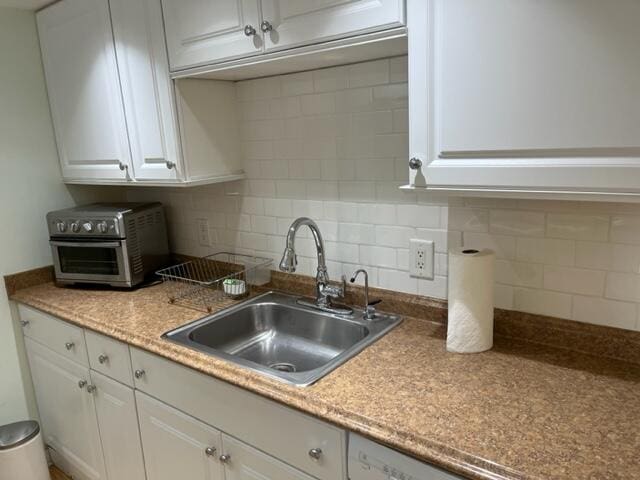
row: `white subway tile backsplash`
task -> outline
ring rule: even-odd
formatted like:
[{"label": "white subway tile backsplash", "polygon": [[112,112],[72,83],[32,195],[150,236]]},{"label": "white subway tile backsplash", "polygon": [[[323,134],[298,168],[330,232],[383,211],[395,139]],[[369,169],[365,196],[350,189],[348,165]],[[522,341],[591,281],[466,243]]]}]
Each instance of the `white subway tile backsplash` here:
[{"label": "white subway tile backsplash", "polygon": [[516,286],[521,286],[535,288],[542,288],[543,284],[543,267],[542,265],[504,260],[495,260],[495,279],[498,283]]},{"label": "white subway tile backsplash", "polygon": [[[178,253],[205,255],[217,250],[233,250],[280,259],[289,227],[294,219],[305,215],[317,221],[325,241],[328,271],[334,280],[363,266],[369,271],[371,285],[446,299],[449,247],[489,248],[496,252],[494,306],[631,329],[640,330],[640,211],[637,205],[616,203],[451,197],[436,193],[399,190],[407,182],[408,130],[407,56],[249,81],[237,82],[242,153],[247,180],[189,189],[129,189],[127,195],[132,201],[161,200],[166,206],[171,248]],[[409,277],[409,239],[424,238],[435,242],[434,280]],[[316,275],[316,252],[308,227],[300,228],[296,242],[300,274]],[[206,218],[210,224],[211,247],[198,245],[195,218]]]},{"label": "white subway tile backsplash", "polygon": [[451,207],[449,210],[449,228],[467,232],[488,232],[489,226],[489,211],[484,209],[465,208]]},{"label": "white subway tile backsplash", "polygon": [[605,280],[606,272],[595,270],[579,269],[579,268],[545,265],[544,270],[544,288],[550,290],[586,295],[602,296],[604,293]]},{"label": "white subway tile backsplash", "polygon": [[523,236],[544,236],[545,230],[545,214],[541,212],[533,212],[514,210],[490,210],[490,233]]},{"label": "white subway tile backsplash", "polygon": [[576,295],[573,299],[573,306],[572,319],[578,321],[620,328],[630,329],[634,329],[636,323],[637,311],[637,305],[633,303],[614,301],[593,297]]},{"label": "white subway tile backsplash", "polygon": [[640,216],[616,215],[611,218],[611,241],[613,242],[635,244],[640,245]]},{"label": "white subway tile backsplash", "polygon": [[636,302],[640,302],[640,275],[636,274],[627,273],[609,272],[607,275],[606,284],[605,297],[612,299]]},{"label": "white subway tile backsplash", "polygon": [[547,236],[552,237],[596,241],[607,241],[609,229],[609,217],[604,215],[586,215],[555,213],[549,213],[547,216]]},{"label": "white subway tile backsplash", "polygon": [[347,67],[348,75],[348,84],[350,88],[385,84],[389,82],[390,71],[389,70],[389,60],[387,59],[373,61],[354,64]]},{"label": "white subway tile backsplash", "polygon": [[564,293],[553,292],[535,289],[514,288],[514,298],[513,309],[524,312],[555,317],[566,318],[571,318],[572,302],[572,296]]},{"label": "white subway tile backsplash", "polygon": [[469,232],[465,231],[462,233],[463,237],[463,245],[465,248],[482,249],[489,249],[493,251],[498,259],[505,259],[512,260],[516,258],[516,241],[517,237],[502,235],[497,235],[485,233],[477,233],[473,231]]},{"label": "white subway tile backsplash", "polygon": [[570,266],[575,264],[575,259],[576,253],[575,242],[570,240],[566,240],[543,238],[521,237],[517,239],[517,247],[516,258],[521,261],[525,261],[535,263],[541,263],[551,265],[565,265]]}]

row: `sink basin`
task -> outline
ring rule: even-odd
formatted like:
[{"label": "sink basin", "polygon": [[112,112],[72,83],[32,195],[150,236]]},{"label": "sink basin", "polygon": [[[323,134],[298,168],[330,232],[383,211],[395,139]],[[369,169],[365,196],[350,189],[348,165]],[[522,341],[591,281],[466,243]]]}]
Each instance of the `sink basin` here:
[{"label": "sink basin", "polygon": [[374,321],[364,320],[362,310],[354,309],[353,314],[347,316],[328,313],[297,304],[298,297],[275,292],[269,292],[166,333],[163,337],[174,342],[227,360],[261,373],[298,386],[308,386],[324,376],[382,336],[401,322],[401,317],[379,313]]}]

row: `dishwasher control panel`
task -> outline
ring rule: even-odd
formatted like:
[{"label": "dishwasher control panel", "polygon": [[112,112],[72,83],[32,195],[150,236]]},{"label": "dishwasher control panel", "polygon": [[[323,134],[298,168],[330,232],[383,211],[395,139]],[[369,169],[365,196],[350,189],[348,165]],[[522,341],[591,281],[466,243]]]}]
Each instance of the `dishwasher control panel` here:
[{"label": "dishwasher control panel", "polygon": [[354,434],[349,435],[348,472],[349,480],[462,480],[457,476],[416,460],[403,454]]}]

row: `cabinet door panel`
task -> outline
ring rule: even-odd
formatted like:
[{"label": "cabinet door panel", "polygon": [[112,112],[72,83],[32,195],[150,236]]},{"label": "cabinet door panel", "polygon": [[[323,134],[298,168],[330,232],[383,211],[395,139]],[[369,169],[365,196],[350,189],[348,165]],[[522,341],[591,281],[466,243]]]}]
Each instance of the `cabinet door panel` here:
[{"label": "cabinet door panel", "polygon": [[404,0],[263,0],[263,18],[272,25],[273,30],[265,34],[265,46],[268,51],[321,42],[363,33],[404,25]]},{"label": "cabinet door panel", "polygon": [[[162,0],[163,9],[170,63],[172,71],[238,57],[244,57],[262,52],[262,39],[259,24],[259,0]],[[256,30],[256,35],[250,36],[245,35],[244,28],[248,24]]]},{"label": "cabinet door panel", "polygon": [[[187,415],[140,392],[136,392],[136,396],[146,469],[148,480],[174,480],[180,478],[192,480],[224,480],[223,466],[218,459],[221,451],[221,443],[220,432]],[[207,448],[216,449],[211,456],[206,453]]]},{"label": "cabinet door panel", "polygon": [[93,396],[87,393],[86,388],[80,388],[78,382],[89,382],[89,370],[61,356],[29,338],[25,338],[25,342],[44,436],[45,444],[52,446],[51,455],[54,463],[77,479],[90,480],[100,480],[106,477]]},{"label": "cabinet door panel", "polygon": [[127,171],[122,167],[130,165],[129,145],[115,54],[108,0],[64,0],[38,12],[37,18],[44,68],[63,175],[66,179],[127,180]]},{"label": "cabinet door panel", "polygon": [[313,480],[313,478],[241,442],[226,435],[223,435],[223,452],[231,458],[225,466],[226,480]]},{"label": "cabinet door panel", "polygon": [[145,480],[145,474],[134,392],[132,388],[123,385],[95,371],[91,371],[92,384],[96,387],[94,394],[98,421],[108,479]]},{"label": "cabinet door panel", "polygon": [[179,176],[182,169],[178,142],[173,85],[169,76],[160,0],[110,0],[116,51],[127,120],[127,125],[131,147],[133,172],[136,180],[174,180]]}]

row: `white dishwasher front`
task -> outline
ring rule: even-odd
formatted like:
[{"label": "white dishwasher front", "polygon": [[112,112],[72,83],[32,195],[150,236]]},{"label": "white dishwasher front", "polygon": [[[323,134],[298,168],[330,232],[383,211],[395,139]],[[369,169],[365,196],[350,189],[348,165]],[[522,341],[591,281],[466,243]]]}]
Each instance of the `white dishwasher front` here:
[{"label": "white dishwasher front", "polygon": [[378,444],[355,434],[349,434],[348,466],[349,480],[461,480],[461,477],[448,473],[433,466],[423,463],[389,448]]}]

